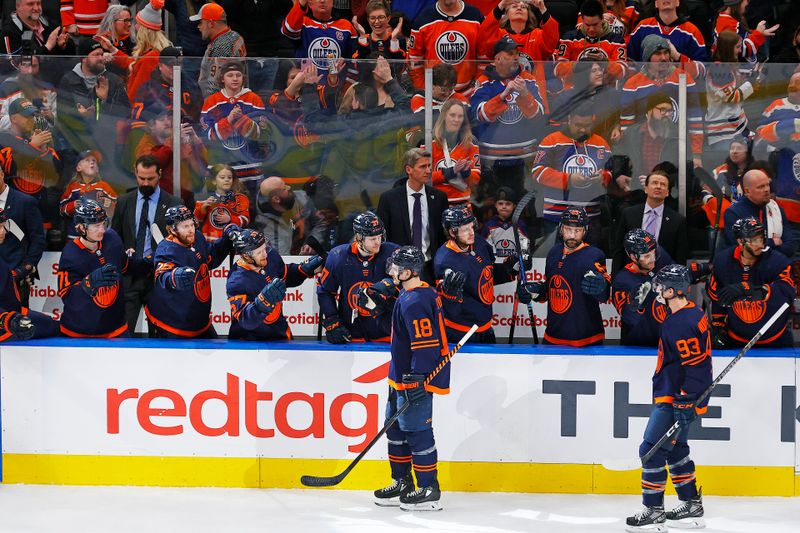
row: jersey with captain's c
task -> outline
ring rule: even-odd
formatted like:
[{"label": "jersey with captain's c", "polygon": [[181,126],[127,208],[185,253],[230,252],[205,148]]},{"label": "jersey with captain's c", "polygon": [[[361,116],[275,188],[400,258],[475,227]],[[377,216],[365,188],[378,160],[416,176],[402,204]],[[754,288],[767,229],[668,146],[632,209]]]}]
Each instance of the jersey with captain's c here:
[{"label": "jersey with captain's c", "polygon": [[610,278],[606,271],[606,258],[601,250],[582,242],[574,251],[567,253],[563,244],[553,246],[547,256],[545,272],[547,289],[546,296],[548,305],[547,322],[544,339],[553,344],[565,345],[578,347],[603,342],[605,333],[599,304],[607,301],[609,297],[608,286],[599,297],[595,297],[584,294],[581,289],[581,283],[587,271],[592,270],[598,275],[604,276],[610,284]]},{"label": "jersey with captain's c", "polygon": [[[437,366],[448,352],[448,347],[442,311],[442,300],[436,290],[423,282],[421,286],[408,290],[402,290],[395,304],[392,314],[391,359],[388,378],[391,387],[400,390],[405,388],[402,379],[403,374],[418,374],[427,375]],[[440,394],[449,394],[450,366],[448,362],[425,387],[429,392]]]},{"label": "jersey with captain's c", "polygon": [[[481,230],[481,235],[493,249],[495,257],[495,262],[500,262],[511,255],[517,253],[513,225],[511,219],[503,220],[497,214],[485,222]],[[527,253],[529,250],[529,240],[527,236],[528,231],[527,225],[523,220],[519,220],[517,225],[519,231],[520,245],[523,251]]]},{"label": "jersey with captain's c", "polygon": [[[711,344],[707,315],[690,301],[678,311],[669,313],[662,326],[658,350],[658,361],[652,380],[652,387],[654,403],[672,403],[674,396],[683,392],[699,396],[713,381],[712,373]],[[704,414],[709,397],[695,407],[698,414]]]},{"label": "jersey with captain's c", "polygon": [[[210,270],[220,265],[232,249],[230,240],[226,238],[219,239],[209,244],[200,231],[196,229],[194,246],[190,247],[185,246],[172,236],[167,237],[159,243],[154,254],[155,284],[149,300],[145,307],[145,312],[149,321],[161,329],[178,336],[193,337],[204,333],[211,325],[210,311],[211,305]],[[172,279],[173,271],[181,266],[195,269],[193,285],[185,290],[176,290]]]},{"label": "jersey with captain's c", "polygon": [[[742,248],[738,245],[722,252],[715,257],[713,271],[706,288],[712,303],[712,319],[714,323],[725,322],[727,333],[731,338],[739,342],[747,343],[774,314],[783,303],[792,304],[796,293],[789,260],[781,253],[771,248],[764,251],[753,265],[746,266],[741,263]],[[765,300],[758,301],[736,300],[729,308],[722,307],[718,302],[718,292],[724,286],[747,281],[751,287],[766,286],[768,290]],[[790,317],[788,313],[778,319],[762,336],[757,342],[756,346],[770,344],[785,335],[785,341],[791,341],[791,331],[787,331]]]},{"label": "jersey with captain's c", "polygon": [[309,278],[301,272],[298,264],[285,264],[276,249],[270,247],[267,251],[267,264],[263,269],[247,263],[240,259],[234,266],[226,283],[226,290],[232,317],[229,338],[236,339],[259,340],[293,339],[293,337],[287,321],[282,312],[282,302],[278,303],[270,313],[266,314],[259,311],[253,303],[266,285],[275,279],[284,279],[287,287],[297,287]]},{"label": "jersey with captain's c", "polygon": [[635,263],[631,262],[614,275],[612,282],[611,299],[621,319],[621,335],[620,344],[624,345],[647,346],[657,346],[660,336],[660,328],[667,314],[666,305],[658,301],[656,291],[652,288],[645,300],[643,309],[639,312],[635,300],[636,292],[641,284],[648,281],[652,284],[655,275],[661,268],[674,262],[667,252],[659,246],[657,250],[657,256],[654,269],[648,273],[642,273]]},{"label": "jersey with captain's c", "polygon": [[85,277],[95,270],[106,264],[113,264],[121,275],[128,269],[128,258],[124,251],[122,240],[114,230],[107,229],[97,251],[90,250],[77,238],[67,243],[60,256],[58,271],[59,296],[63,303],[63,310],[60,320],[61,333],[73,337],[115,337],[121,335],[127,331],[124,296],[121,280],[108,287],[100,287],[94,296],[88,295],[82,286]]},{"label": "jersey with captain's c", "polygon": [[[365,258],[359,254],[356,242],[340,245],[332,249],[328,255],[318,282],[317,293],[321,314],[327,318],[338,315],[342,325],[349,329],[353,340],[358,341],[362,340],[388,342],[391,334],[391,312],[394,302],[390,303],[388,308],[376,317],[370,317],[368,310],[358,308],[357,303],[359,291],[387,277],[386,270],[386,262],[394,250],[398,249],[399,245],[389,242],[383,242],[377,254]],[[353,322],[354,309],[357,314]]]},{"label": "jersey with captain's c", "polygon": [[434,272],[436,279],[442,280],[447,269],[462,273],[466,276],[463,288],[463,301],[459,302],[443,296],[445,323],[447,327],[463,332],[468,331],[473,324],[477,324],[479,332],[488,330],[492,325],[494,294],[494,269],[495,257],[491,247],[480,235],[475,235],[475,243],[466,251],[461,251],[451,239],[439,248],[434,257]]}]

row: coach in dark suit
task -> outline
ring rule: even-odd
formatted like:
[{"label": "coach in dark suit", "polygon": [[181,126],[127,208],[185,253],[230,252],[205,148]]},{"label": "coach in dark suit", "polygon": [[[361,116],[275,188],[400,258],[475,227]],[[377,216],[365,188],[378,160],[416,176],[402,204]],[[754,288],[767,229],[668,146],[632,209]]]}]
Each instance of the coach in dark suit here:
[{"label": "coach in dark suit", "polygon": [[[111,226],[120,236],[126,249],[133,249],[139,258],[151,258],[157,247],[156,237],[167,236],[165,215],[167,208],[182,204],[180,199],[160,189],[158,185],[161,174],[161,168],[158,159],[150,155],[145,155],[138,158],[135,163],[135,172],[138,188],[119,197],[112,221]],[[147,300],[153,287],[152,272],[132,275],[128,274],[123,277],[124,291],[126,307],[126,318],[129,334],[133,336],[140,311]],[[152,235],[150,228],[153,221],[160,228],[161,236]]]},{"label": "coach in dark suit", "polygon": [[418,148],[412,148],[405,153],[403,160],[404,167],[407,177],[406,182],[380,195],[377,213],[386,228],[388,241],[401,245],[415,245],[421,248],[426,260],[425,267],[421,278],[432,285],[434,281],[432,263],[433,257],[438,249],[445,241],[441,218],[443,211],[449,206],[446,194],[430,186],[432,166],[431,152]]},{"label": "coach in dark suit", "polygon": [[612,272],[615,273],[626,265],[628,261],[623,246],[623,238],[630,229],[641,228],[655,236],[659,245],[670,255],[675,263],[685,265],[688,254],[688,237],[685,217],[665,205],[665,200],[669,194],[670,188],[670,182],[668,174],[657,169],[648,175],[645,182],[645,189],[646,199],[645,203],[628,207],[621,212],[612,240]]}]

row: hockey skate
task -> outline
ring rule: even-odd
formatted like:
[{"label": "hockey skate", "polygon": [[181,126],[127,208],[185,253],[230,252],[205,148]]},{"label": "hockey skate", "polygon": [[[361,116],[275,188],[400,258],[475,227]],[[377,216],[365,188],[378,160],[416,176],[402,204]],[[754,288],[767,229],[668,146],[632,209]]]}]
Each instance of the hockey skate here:
[{"label": "hockey skate", "polygon": [[438,482],[434,481],[433,485],[425,487],[421,487],[409,493],[400,496],[400,508],[405,511],[435,511],[443,509],[440,503],[441,493],[439,487]]},{"label": "hockey skate", "polygon": [[626,531],[633,533],[643,532],[641,531],[652,532],[665,533],[669,530],[666,525],[666,515],[663,506],[655,507],[645,506],[642,511],[633,516],[626,519]]},{"label": "hockey skate", "polygon": [[697,529],[705,527],[704,515],[704,511],[702,503],[702,490],[698,490],[697,497],[686,501],[682,501],[680,505],[674,509],[666,512],[666,522],[669,527],[684,529]]},{"label": "hockey skate", "polygon": [[410,473],[400,479],[395,479],[392,484],[387,487],[374,491],[375,500],[375,504],[379,506],[396,507],[400,505],[400,497],[414,491],[414,483],[413,478]]}]

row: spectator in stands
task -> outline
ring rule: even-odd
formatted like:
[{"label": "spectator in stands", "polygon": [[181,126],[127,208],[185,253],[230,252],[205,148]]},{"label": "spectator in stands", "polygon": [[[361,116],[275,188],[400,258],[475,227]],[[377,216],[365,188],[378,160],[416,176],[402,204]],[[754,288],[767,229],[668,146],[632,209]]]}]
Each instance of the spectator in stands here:
[{"label": "spectator in stands", "polygon": [[[433,119],[436,120],[439,111],[442,105],[449,99],[456,99],[469,106],[469,99],[454,90],[457,79],[457,73],[455,69],[452,65],[445,63],[436,64],[432,69],[432,109],[434,113]],[[414,113],[424,113],[425,109],[425,101],[424,92],[413,95],[411,101],[411,108]]]},{"label": "spectator in stands", "polygon": [[[228,17],[228,22],[233,30],[242,36],[249,56],[256,58],[267,58],[284,57],[281,53],[285,47],[281,43],[281,36],[280,31],[283,19],[289,12],[293,4],[292,0],[274,0],[266,2],[258,0],[219,0],[218,2],[224,9]],[[272,73],[272,82],[274,82],[275,70],[278,62],[272,61],[274,65]],[[265,88],[272,88],[273,83],[269,83]]]},{"label": "spectator in stands", "polygon": [[[705,40],[699,29],[685,18],[679,16],[676,12],[681,0],[656,0],[655,5],[658,11],[655,16],[641,20],[631,36],[628,46],[628,55],[630,60],[640,62],[646,62],[644,39],[650,35],[655,35],[663,37],[671,43],[670,52],[673,61],[684,63],[691,61],[704,62],[708,60]],[[702,64],[697,66],[702,69]]]},{"label": "spectator in stands", "polygon": [[38,110],[38,115],[46,119],[51,127],[55,124],[56,102],[56,91],[53,85],[41,79],[40,70],[40,58],[36,56],[17,56],[11,60],[11,64],[18,70],[18,75],[6,78],[0,85],[0,131],[7,131],[11,128],[9,113],[10,104],[16,99],[25,98],[31,101]]},{"label": "spectator in stands", "polygon": [[478,9],[462,0],[438,0],[435,4],[427,6],[414,20],[409,50],[410,72],[415,88],[421,91],[424,87],[424,69],[432,64],[445,63],[453,65],[457,73],[456,91],[469,96],[475,91],[473,81],[478,71],[480,26],[483,21],[483,16]]},{"label": "spectator in stands", "polygon": [[[623,87],[621,97],[621,125],[623,130],[646,118],[648,97],[655,92],[661,92],[672,100],[674,113],[671,119],[677,123],[677,104],[680,100],[679,93],[679,75],[683,67],[675,63],[678,59],[678,54],[671,42],[658,35],[648,35],[642,42],[642,58],[647,64],[642,66],[641,71],[627,79]],[[691,72],[686,72],[687,110],[689,133],[691,139],[692,159],[695,166],[702,166],[701,156],[703,152],[704,137],[703,132],[703,114],[699,94],[700,88]],[[677,0],[658,0],[665,3]]]},{"label": "spectator in stands", "polygon": [[[164,9],[173,15],[175,22],[175,39],[177,43],[180,43],[183,50],[183,56],[191,58],[198,58],[202,57],[206,49],[206,43],[204,43],[197,24],[191,21],[189,17],[196,14],[204,4],[203,0],[165,0]],[[194,79],[197,80],[200,68],[199,61],[194,60],[185,62],[184,68],[194,73]]]},{"label": "spectator in stands", "polygon": [[370,0],[366,8],[366,13],[371,32],[367,33],[363,26],[358,22],[357,17],[353,17],[353,24],[358,36],[353,55],[354,61],[347,66],[350,73],[350,78],[358,79],[359,64],[357,60],[371,58],[373,54],[382,56],[389,60],[394,77],[398,80],[405,67],[407,44],[405,37],[401,33],[403,22],[402,16],[396,21],[394,27],[390,26],[391,12],[385,0]]},{"label": "spectator in stands", "polygon": [[766,245],[780,252],[788,258],[792,259],[797,247],[793,227],[789,222],[783,208],[772,198],[770,188],[771,178],[765,171],[758,169],[752,169],[745,173],[742,180],[742,188],[745,195],[730,206],[724,213],[725,230],[724,228],[725,246],[736,246],[737,238],[733,232],[733,225],[737,220],[752,217],[763,225],[766,238]]},{"label": "spectator in stands", "polygon": [[195,203],[194,214],[203,235],[210,240],[215,240],[221,237],[225,226],[231,222],[242,228],[246,227],[249,222],[249,203],[244,186],[238,180],[232,167],[224,164],[211,165],[207,187],[210,193],[206,200]]},{"label": "spectator in stands", "polygon": [[[181,50],[175,47],[170,46],[161,50],[158,68],[152,72],[150,79],[141,85],[133,98],[133,108],[140,111],[147,105],[158,102],[168,109],[172,109],[173,101],[173,67],[180,62],[182,55]],[[200,89],[195,78],[181,68],[181,117],[187,117],[192,124],[199,124],[203,100]]]},{"label": "spectator in stands", "polygon": [[67,185],[60,199],[60,213],[67,221],[67,238],[71,240],[79,236],[75,229],[72,219],[75,211],[76,203],[85,198],[95,201],[106,211],[107,215],[112,216],[118,195],[111,186],[100,177],[100,164],[103,158],[99,152],[91,150],[86,150],[78,155],[73,178]]},{"label": "spectator in stands", "polygon": [[239,179],[246,183],[250,182],[257,183],[262,177],[262,162],[265,148],[259,141],[264,120],[265,107],[260,97],[245,86],[244,65],[238,61],[228,61],[218,71],[222,88],[205,99],[201,116],[201,122],[206,136],[211,142],[212,160],[230,164],[236,172]]},{"label": "spectator in stands", "polygon": [[329,176],[321,175],[308,180],[303,187],[307,197],[307,201],[303,207],[301,219],[304,223],[303,238],[300,243],[299,255],[313,255],[319,253],[321,249],[326,252],[330,251],[335,245],[340,244],[339,210],[336,204],[336,198],[338,185]]},{"label": "spectator in stands", "polygon": [[603,16],[604,20],[609,24],[613,33],[622,37],[627,46],[631,33],[636,26],[640,17],[639,7],[638,3],[625,0],[607,0],[603,3],[606,10]]},{"label": "spectator in stands", "polygon": [[[495,214],[482,225],[480,234],[492,248],[495,256],[495,262],[499,263],[505,261],[507,257],[515,254],[519,255],[516,247],[512,217],[514,211],[519,200],[518,193],[507,187],[500,187],[493,193]],[[530,243],[528,227],[525,221],[521,217],[516,224],[520,240],[520,247],[526,256],[530,251]]]},{"label": "spectator in stands", "polygon": [[[141,85],[150,79],[151,73],[158,68],[161,50],[172,45],[162,29],[162,8],[165,0],[151,0],[136,16],[137,28],[136,33],[136,46],[133,50],[127,87],[128,95],[135,95]],[[112,52],[116,57],[116,52]]]},{"label": "spectator in stands", "polygon": [[[738,201],[743,196],[742,179],[745,172],[749,170],[754,161],[752,153],[752,141],[747,138],[737,137],[730,142],[727,160],[713,170],[713,177],[723,192],[722,209],[720,216],[720,228],[724,228],[724,213],[732,202]],[[717,200],[708,188],[704,187],[702,191],[703,197],[703,208],[711,225],[716,221],[718,207]]]},{"label": "spectator in stands", "polygon": [[482,180],[496,186],[505,185],[519,192],[523,189],[525,159],[533,157],[537,138],[534,118],[543,114],[544,110],[540,94],[540,89],[533,75],[522,70],[519,61],[519,44],[507,35],[495,42],[493,49],[494,59],[477,82],[478,87],[471,99],[472,112],[477,123],[476,132],[481,156]]},{"label": "spectator in stands", "polygon": [[128,68],[132,62],[132,57],[135,46],[131,31],[132,27],[133,16],[129,7],[120,5],[109,5],[94,38],[100,42],[104,50],[113,55],[110,70],[122,78],[127,80],[128,74]]},{"label": "spectator in stands", "polygon": [[[375,89],[378,99],[377,108],[388,109],[408,110],[410,106],[410,98],[394,76],[394,72],[388,60],[383,56],[376,53],[369,57],[364,61],[359,62],[358,75],[359,73],[358,83],[368,85]],[[331,78],[329,69],[328,80]]]},{"label": "spectator in stands", "polygon": [[446,194],[451,204],[470,202],[471,196],[471,187],[476,186],[480,178],[480,159],[478,147],[472,133],[469,121],[467,108],[457,100],[453,99],[445,103],[433,128],[432,159],[433,166],[432,185]]},{"label": "spectator in stands", "polygon": [[294,4],[284,20],[281,32],[294,42],[297,58],[309,58],[323,75],[327,74],[327,69],[339,59],[349,58],[353,55],[354,40],[357,36],[355,29],[349,20],[342,18],[334,18],[332,11],[334,0],[299,0]]},{"label": "spectator in stands", "polygon": [[780,25],[776,24],[768,28],[765,20],[760,21],[754,31],[750,32],[744,16],[749,0],[723,0],[719,12],[714,30],[714,41],[712,49],[719,46],[719,39],[722,31],[730,31],[736,34],[743,41],[736,54],[737,58],[753,63],[757,60],[757,52],[767,39],[774,36]]},{"label": "spectator in stands", "polygon": [[[16,9],[10,16],[4,20],[0,32],[2,34],[3,52],[8,55],[25,54],[47,55],[52,54],[64,54],[72,51],[67,29],[42,17],[42,5],[41,0],[16,0]],[[22,37],[25,31],[32,31],[32,37],[30,45],[23,43]]]},{"label": "spectator in stands", "polygon": [[[614,178],[610,172],[605,170],[606,162],[611,155],[609,144],[593,132],[595,117],[590,102],[572,109],[564,128],[545,137],[540,143],[532,171],[532,179],[541,186],[543,197],[543,226],[545,235],[552,233],[560,222],[562,213],[574,204],[583,206],[588,217],[587,241],[596,246],[602,242],[601,213],[601,204],[608,188]],[[616,178],[619,189],[627,190],[629,176],[620,176]]]},{"label": "spectator in stands", "polygon": [[256,199],[256,215],[253,223],[253,227],[264,234],[272,247],[282,255],[289,255],[293,238],[293,225],[291,217],[296,200],[295,194],[287,184],[279,177],[273,176],[263,180],[260,184]]},{"label": "spectator in stands", "polygon": [[76,36],[91,37],[95,35],[100,25],[109,3],[108,0],[61,0],[61,25],[69,33]]},{"label": "spectator in stands", "polygon": [[222,88],[220,68],[228,62],[228,58],[246,57],[247,53],[244,41],[241,36],[228,26],[226,12],[220,5],[213,3],[205,3],[197,14],[190,17],[191,22],[199,22],[198,27],[203,38],[208,44],[202,60],[199,78],[199,84],[204,97],[208,97]]},{"label": "spectator in stands", "polygon": [[607,75],[616,79],[622,78],[626,74],[625,53],[625,44],[623,38],[613,32],[609,23],[604,20],[605,7],[597,0],[585,0],[581,7],[582,23],[574,30],[566,34],[561,38],[556,56],[555,74],[560,78],[565,87],[571,87],[572,67],[575,61],[583,60],[598,61],[608,61]]},{"label": "spectator in stands", "polygon": [[685,264],[688,257],[688,242],[686,218],[666,205],[665,201],[670,194],[671,182],[668,173],[658,170],[649,173],[645,179],[644,187],[646,198],[644,203],[626,208],[621,213],[611,240],[612,270],[614,274],[626,265],[629,259],[623,247],[624,237],[632,229],[641,228],[656,238],[658,245],[666,251],[675,263]]},{"label": "spectator in stands", "polygon": [[776,191],[776,200],[794,225],[800,228],[800,193],[797,184],[800,179],[800,168],[794,163],[800,152],[800,105],[800,73],[795,73],[789,79],[786,97],[774,100],[763,112],[757,132],[759,139],[770,146],[774,151],[769,158],[777,176]]},{"label": "spectator in stands", "polygon": [[677,129],[673,119],[676,112],[673,101],[664,92],[653,92],[647,97],[645,119],[642,123],[636,124],[625,130],[616,148],[617,153],[626,155],[631,159],[632,175],[643,186],[645,178],[655,167],[659,163],[663,161],[678,162],[678,142]]}]

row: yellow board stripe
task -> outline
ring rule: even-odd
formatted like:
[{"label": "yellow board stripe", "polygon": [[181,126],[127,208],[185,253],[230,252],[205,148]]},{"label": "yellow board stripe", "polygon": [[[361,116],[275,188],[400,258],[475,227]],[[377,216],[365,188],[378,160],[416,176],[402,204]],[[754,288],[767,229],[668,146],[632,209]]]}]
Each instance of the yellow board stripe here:
[{"label": "yellow board stripe", "polygon": [[[339,474],[348,464],[350,460],[309,459],[107,456],[54,455],[43,454],[3,454],[3,483],[98,485],[242,487],[247,488],[301,488],[300,476],[304,474],[324,476]],[[599,465],[573,464],[460,462],[439,462],[439,480],[444,489],[450,491],[493,492],[639,494],[641,470],[621,472],[607,470]],[[698,466],[697,478],[705,494],[733,496],[800,496],[800,479],[790,467]],[[364,460],[336,489],[367,490],[376,488],[389,479],[390,472],[388,461]],[[668,483],[667,494],[675,494],[672,486]]]}]

